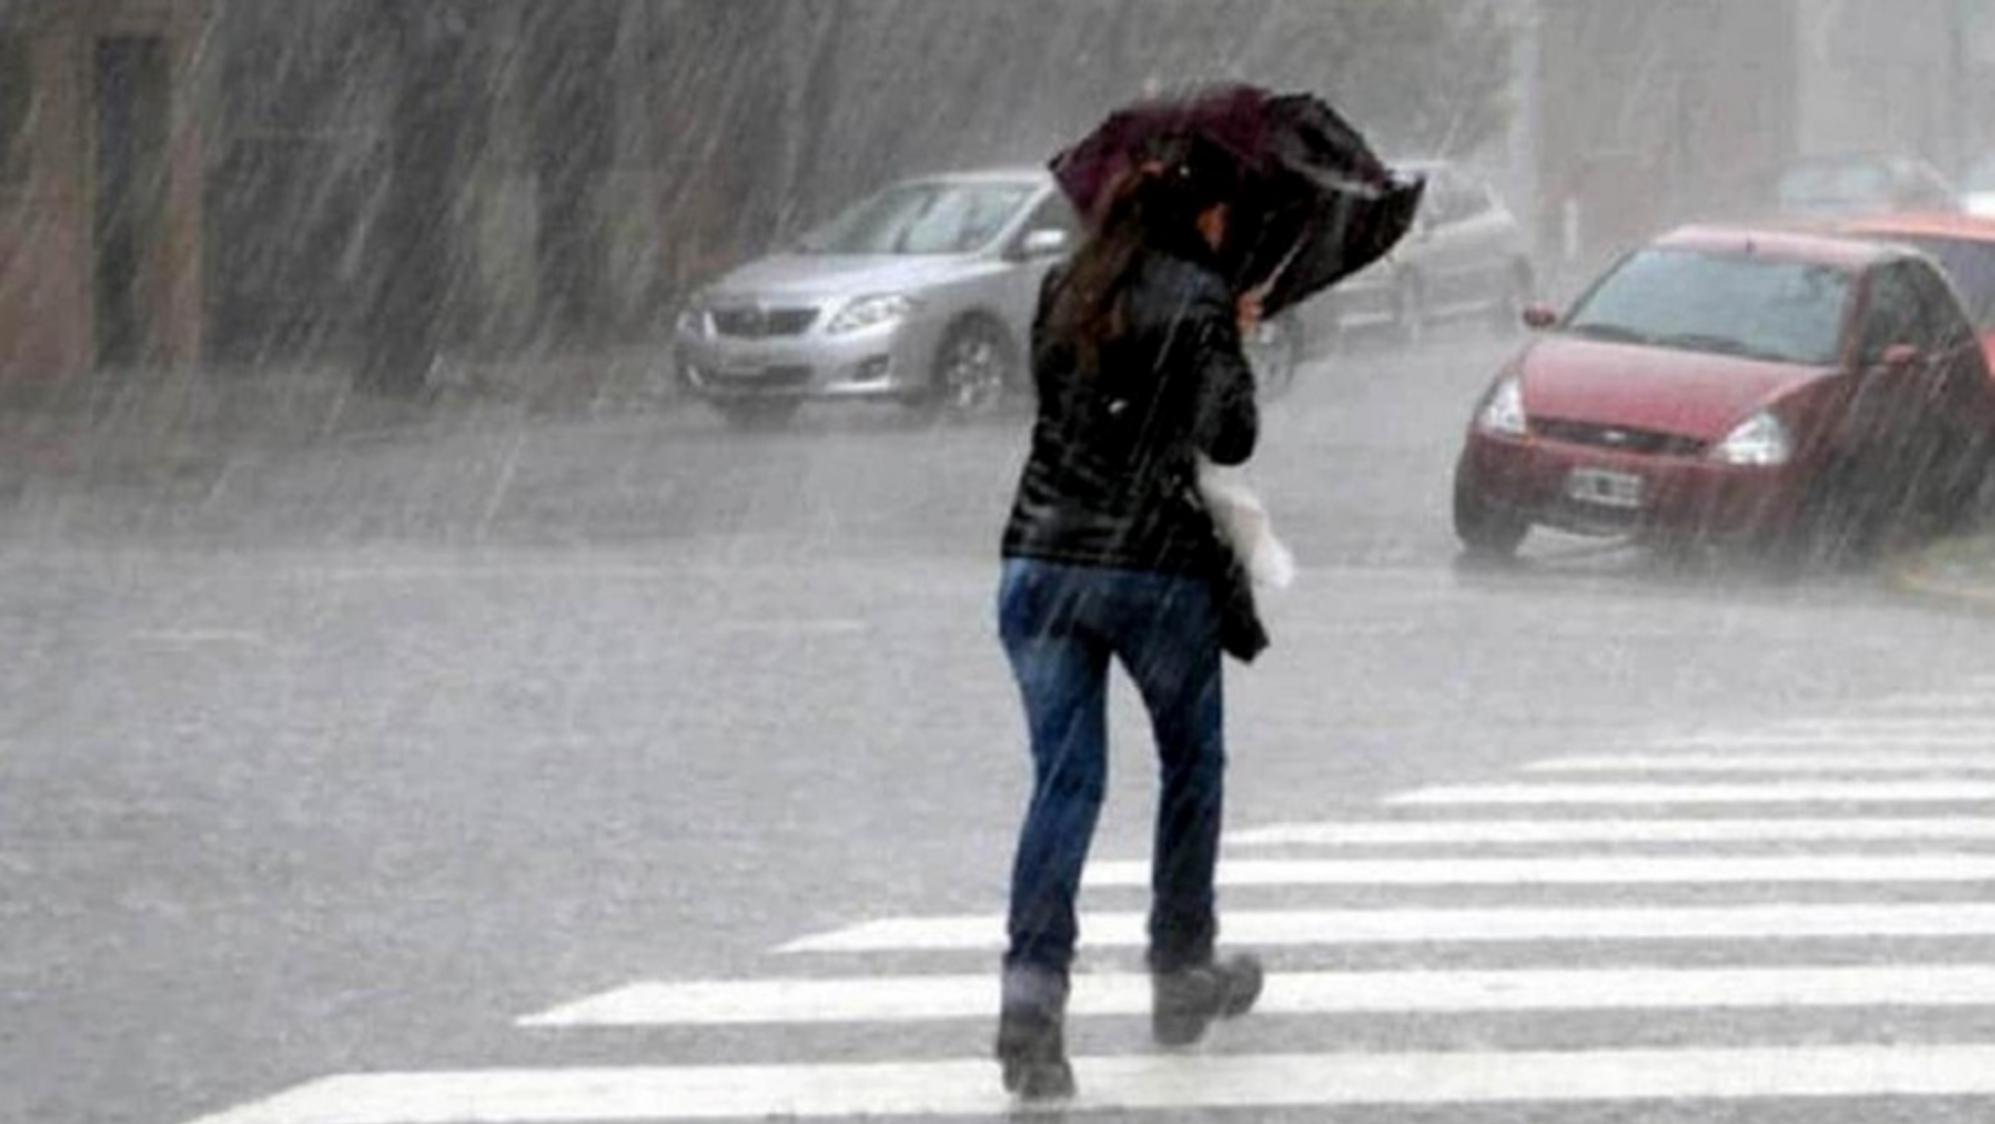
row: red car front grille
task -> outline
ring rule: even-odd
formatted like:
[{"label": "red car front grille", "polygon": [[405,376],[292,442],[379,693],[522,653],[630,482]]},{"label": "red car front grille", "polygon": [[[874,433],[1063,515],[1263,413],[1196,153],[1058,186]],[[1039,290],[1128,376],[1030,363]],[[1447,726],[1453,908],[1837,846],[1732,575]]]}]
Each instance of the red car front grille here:
[{"label": "red car front grille", "polygon": [[1707,443],[1699,439],[1648,430],[1545,418],[1533,418],[1530,424],[1533,435],[1550,440],[1645,455],[1676,456],[1700,456],[1706,450]]}]

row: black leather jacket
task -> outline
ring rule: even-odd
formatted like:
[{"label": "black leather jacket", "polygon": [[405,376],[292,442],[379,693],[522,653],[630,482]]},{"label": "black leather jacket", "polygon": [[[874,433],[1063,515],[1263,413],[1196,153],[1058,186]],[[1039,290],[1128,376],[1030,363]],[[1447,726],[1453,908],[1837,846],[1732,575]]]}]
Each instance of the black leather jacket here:
[{"label": "black leather jacket", "polygon": [[1096,372],[1080,373],[1071,347],[1048,341],[1044,323],[1059,274],[1047,277],[1033,329],[1033,371],[1039,407],[1031,445],[1002,543],[1003,555],[1082,565],[1171,573],[1213,574],[1227,561],[1193,487],[1199,453],[1219,464],[1238,464],[1251,456],[1259,433],[1254,381],[1242,351],[1232,290],[1211,260],[1152,250],[1135,267],[1123,305],[1124,331],[1103,346]]}]

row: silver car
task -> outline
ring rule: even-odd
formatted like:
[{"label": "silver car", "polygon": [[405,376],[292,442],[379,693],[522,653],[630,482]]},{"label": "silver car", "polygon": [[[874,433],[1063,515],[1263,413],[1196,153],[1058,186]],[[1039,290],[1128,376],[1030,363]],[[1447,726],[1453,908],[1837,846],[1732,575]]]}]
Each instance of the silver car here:
[{"label": "silver car", "polygon": [[1908,156],[1858,153],[1809,156],[1788,165],[1777,185],[1778,205],[1784,214],[1808,218],[1847,217],[1893,212],[1916,211],[1954,212],[1962,208],[1959,194],[1940,172],[1924,160]]},{"label": "silver car", "polygon": [[1384,329],[1404,342],[1417,342],[1428,326],[1440,320],[1483,315],[1506,330],[1514,327],[1533,294],[1535,280],[1524,229],[1490,185],[1449,162],[1430,160],[1393,161],[1395,169],[1427,177],[1428,189],[1413,228],[1388,257],[1304,306],[1312,347],[1335,344],[1355,330]]},{"label": "silver car", "polygon": [[1043,274],[1072,249],[1077,220],[1048,173],[1031,168],[944,175],[894,183],[802,238],[793,248],[744,264],[694,295],[679,316],[675,337],[679,374],[689,389],[735,421],[780,420],[807,399],[886,399],[937,414],[974,415],[991,411],[1021,385],[1027,331]]},{"label": "silver car", "polygon": [[[932,176],[896,183],[861,201],[787,250],[745,264],[695,293],[677,317],[675,351],[679,375],[689,390],[738,423],[777,423],[811,400],[886,400],[935,416],[966,418],[993,412],[1030,388],[1025,365],[1031,320],[1044,273],[1071,251],[1079,235],[1079,219],[1043,169],[1005,169]],[[1295,360],[1293,337],[1279,319],[1250,341],[1249,354],[1271,391],[1286,385]]]}]

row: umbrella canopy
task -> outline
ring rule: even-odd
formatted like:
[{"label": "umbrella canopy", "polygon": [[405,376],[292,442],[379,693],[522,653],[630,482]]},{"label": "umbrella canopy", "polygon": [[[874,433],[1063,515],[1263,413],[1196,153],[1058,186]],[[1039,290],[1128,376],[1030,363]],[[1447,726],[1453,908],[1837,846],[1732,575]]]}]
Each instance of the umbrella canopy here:
[{"label": "umbrella canopy", "polygon": [[1271,316],[1382,258],[1409,229],[1424,191],[1424,180],[1400,178],[1377,157],[1363,137],[1320,98],[1304,94],[1278,95],[1254,86],[1230,85],[1132,105],[1113,114],[1085,138],[1056,156],[1049,165],[1062,189],[1085,217],[1098,218],[1112,187],[1175,141],[1203,140],[1236,161],[1241,185],[1229,223],[1236,288],[1263,291],[1263,311]]}]

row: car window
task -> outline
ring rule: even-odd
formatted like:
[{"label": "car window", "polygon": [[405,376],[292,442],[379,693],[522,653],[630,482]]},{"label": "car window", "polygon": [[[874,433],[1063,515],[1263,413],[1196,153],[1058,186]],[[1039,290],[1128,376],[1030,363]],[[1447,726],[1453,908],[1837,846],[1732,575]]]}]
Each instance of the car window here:
[{"label": "car window", "polygon": [[1879,362],[1888,348],[1900,344],[1923,346],[1921,340],[1926,331],[1919,293],[1902,265],[1895,264],[1874,270],[1869,276],[1862,327],[1860,356],[1863,363],[1869,365]]},{"label": "car window", "polygon": [[1459,223],[1475,216],[1480,210],[1478,193],[1473,187],[1450,175],[1441,180],[1435,187],[1427,208],[1427,217],[1432,224],[1439,225]]},{"label": "car window", "polygon": [[1812,263],[1771,260],[1754,255],[1662,248],[1641,251],[1622,262],[1586,295],[1563,326],[1570,333],[1600,339],[1785,362],[1824,366],[1836,363],[1851,278],[1841,270]]},{"label": "car window", "polygon": [[1950,238],[1884,235],[1889,241],[1909,245],[1923,252],[1936,261],[1951,282],[1972,322],[1984,330],[1995,330],[1995,243]]},{"label": "car window", "polygon": [[1879,269],[1872,274],[1863,325],[1861,355],[1866,365],[1880,362],[1886,349],[1896,344],[1909,344],[1927,353],[1944,352],[1972,344],[1972,334],[1958,310],[1954,296],[1944,281],[1922,262],[1898,262]]},{"label": "car window", "polygon": [[1454,196],[1452,182],[1444,180],[1430,181],[1422,202],[1422,216],[1429,225],[1439,225],[1452,222],[1454,209],[1453,202]]},{"label": "car window", "polygon": [[1064,194],[1056,191],[1047,196],[1034,210],[1022,228],[1026,232],[1048,229],[1062,230],[1074,239],[1081,234],[1081,223],[1077,213]]},{"label": "car window", "polygon": [[1923,310],[1922,328],[1935,347],[1947,350],[1976,346],[1974,327],[1965,316],[1955,290],[1938,270],[1924,262],[1912,262],[1907,265],[1909,278]]},{"label": "car window", "polygon": [[1495,205],[1494,194],[1487,185],[1474,182],[1464,184],[1463,219],[1473,219],[1481,217],[1494,209]]},{"label": "car window", "polygon": [[1875,270],[1868,279],[1861,333],[1860,358],[1865,365],[1877,364],[1886,349],[1895,344],[1911,342],[1912,326],[1916,316],[1916,296],[1894,269]]},{"label": "car window", "polygon": [[1946,209],[1953,203],[1954,191],[1943,176],[1932,166],[1921,161],[1907,161],[1904,170],[1905,189],[1907,202],[1913,206]]},{"label": "car window", "polygon": [[804,238],[799,247],[805,253],[870,255],[875,254],[949,254],[973,252],[991,242],[1032,195],[1036,186],[1026,183],[953,184],[949,183],[918,183],[895,186],[867,199]]}]

